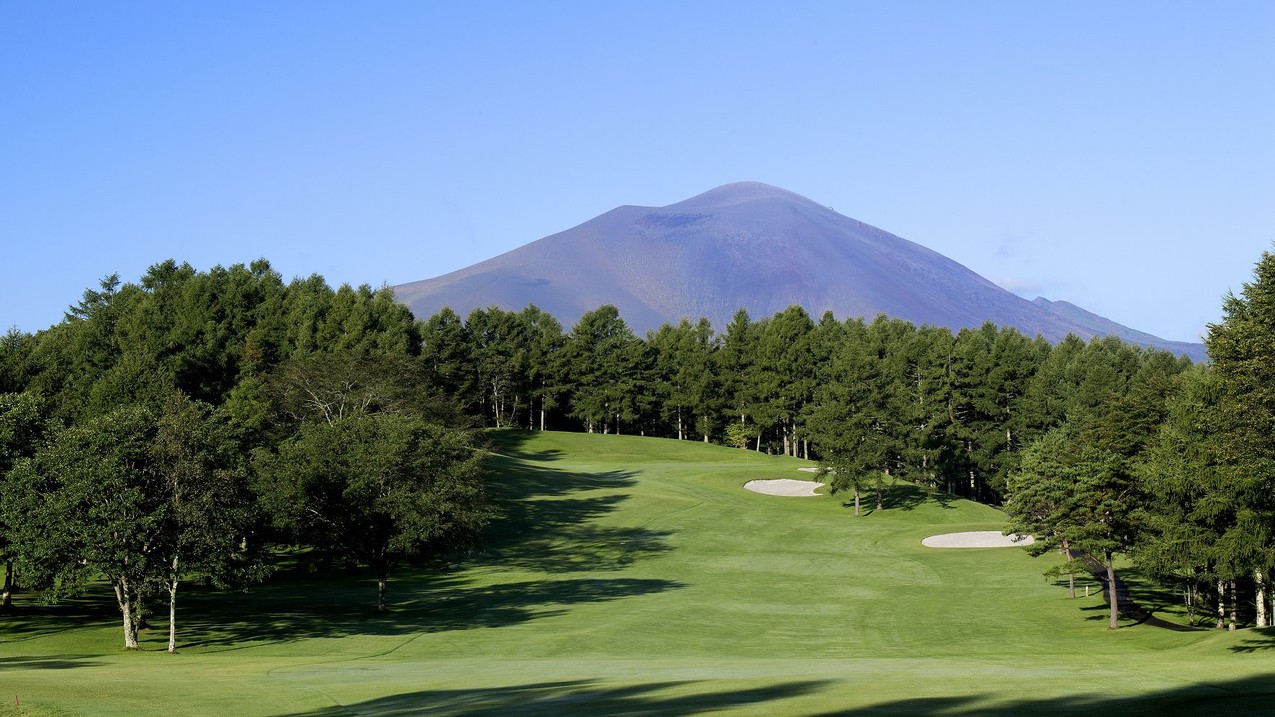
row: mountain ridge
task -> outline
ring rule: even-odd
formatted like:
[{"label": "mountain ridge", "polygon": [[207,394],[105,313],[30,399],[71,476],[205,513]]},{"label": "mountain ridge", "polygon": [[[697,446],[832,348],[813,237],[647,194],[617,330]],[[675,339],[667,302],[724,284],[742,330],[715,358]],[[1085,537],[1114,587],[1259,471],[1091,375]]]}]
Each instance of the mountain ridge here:
[{"label": "mountain ridge", "polygon": [[1105,334],[1203,359],[1203,345],[1165,340],[1121,325],[1066,302],[1024,299],[935,251],[839,213],[791,191],[758,182],[741,182],[718,187],[664,207],[622,205],[576,226],[451,273],[394,287],[399,299],[423,317],[448,306],[463,316],[475,308],[493,306],[515,311],[533,302],[569,326],[587,311],[603,304],[613,304],[639,335],[666,322],[706,317],[721,331],[740,307],[759,319],[797,303],[815,317],[830,309],[837,318],[886,316],[959,330],[989,321],[1057,342],[1071,332],[1085,339]]}]

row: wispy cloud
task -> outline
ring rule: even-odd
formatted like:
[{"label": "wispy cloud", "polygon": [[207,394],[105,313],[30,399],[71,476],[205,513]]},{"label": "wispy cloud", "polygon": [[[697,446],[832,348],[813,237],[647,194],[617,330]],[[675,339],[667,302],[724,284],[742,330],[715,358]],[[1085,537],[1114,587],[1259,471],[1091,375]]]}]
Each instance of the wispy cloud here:
[{"label": "wispy cloud", "polygon": [[992,280],[995,284],[1008,291],[1029,299],[1045,295],[1049,287],[1045,283],[1038,280],[1020,277],[999,277]]}]

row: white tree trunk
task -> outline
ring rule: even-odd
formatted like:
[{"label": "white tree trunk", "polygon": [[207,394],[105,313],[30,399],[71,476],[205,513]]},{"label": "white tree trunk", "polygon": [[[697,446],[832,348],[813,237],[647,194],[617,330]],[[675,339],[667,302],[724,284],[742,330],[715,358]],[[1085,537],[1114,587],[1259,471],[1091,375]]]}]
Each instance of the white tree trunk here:
[{"label": "white tree trunk", "polygon": [[1218,598],[1217,611],[1217,616],[1216,629],[1224,629],[1225,625],[1225,582],[1219,579],[1217,583]]},{"label": "white tree trunk", "polygon": [[127,582],[124,578],[120,578],[115,581],[114,588],[121,613],[124,633],[124,645],[127,650],[139,650],[136,623],[134,617],[134,609],[128,589]]},{"label": "white tree trunk", "polygon": [[1267,604],[1268,598],[1265,577],[1262,571],[1259,569],[1254,572],[1254,578],[1256,590],[1256,627],[1269,627],[1269,618],[1267,608]]},{"label": "white tree trunk", "polygon": [[12,597],[14,578],[14,569],[12,560],[5,561],[5,573],[2,596],[0,596],[0,611],[8,610],[12,608]]},{"label": "white tree trunk", "polygon": [[1230,615],[1228,630],[1232,632],[1236,630],[1237,618],[1237,593],[1235,580],[1231,580],[1229,585],[1231,601],[1230,602],[1231,607],[1229,617]]}]

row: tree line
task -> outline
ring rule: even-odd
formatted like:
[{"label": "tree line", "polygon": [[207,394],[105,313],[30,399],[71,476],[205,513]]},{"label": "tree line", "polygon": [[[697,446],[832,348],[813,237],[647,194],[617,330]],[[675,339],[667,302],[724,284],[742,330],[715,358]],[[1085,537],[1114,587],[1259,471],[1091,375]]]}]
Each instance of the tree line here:
[{"label": "tree line", "polygon": [[[818,460],[834,491],[882,501],[894,480],[1005,506],[1017,531],[1040,536],[1036,551],[1059,550],[1068,560],[1058,574],[1104,573],[1115,598],[1115,556],[1128,555],[1150,574],[1181,589],[1192,607],[1212,598],[1234,626],[1237,604],[1252,605],[1257,624],[1266,624],[1275,424],[1267,372],[1275,345],[1275,272],[1264,255],[1255,282],[1227,301],[1225,320],[1210,330],[1208,366],[1108,337],[1084,341],[1072,336],[1057,344],[992,325],[956,331],[890,319],[814,319],[798,306],[757,319],[741,309],[720,335],[705,319],[668,324],[639,338],[611,305],[588,312],[569,330],[538,307],[477,309],[464,318],[449,309],[418,320],[384,288],[331,288],[318,276],[286,282],[263,261],[202,273],[171,261],[156,265],[135,285],[110,277],[69,310],[64,321],[32,336],[10,331],[0,343],[0,474],[5,476],[0,545],[6,564],[6,602],[13,576],[53,594],[74,590],[89,572],[111,576],[126,624],[140,620],[135,601],[176,600],[177,578],[199,576],[233,586],[261,578],[266,546],[288,543],[376,568],[382,610],[387,574],[399,561],[434,556],[472,544],[487,517],[473,428],[509,426],[647,435],[715,443]],[[88,536],[63,535],[102,505],[122,505],[117,515],[150,516],[141,527],[92,527],[115,534],[157,533],[143,553],[87,558]],[[419,515],[446,516],[447,529],[429,533]],[[417,475],[440,476],[413,494]],[[141,496],[154,503],[137,509],[125,501]],[[92,495],[77,475],[96,476]]]},{"label": "tree line", "polygon": [[387,289],[330,287],[318,276],[286,282],[264,261],[201,272],[169,260],[151,267],[136,285],[110,276],[68,310],[63,322],[31,336],[10,330],[0,342],[0,554],[5,570],[2,609],[10,609],[18,585],[51,600],[81,592],[104,578],[119,606],[125,648],[138,649],[138,630],[167,606],[170,652],[176,649],[179,587],[193,580],[239,589],[265,578],[281,545],[322,563],[338,561],[371,567],[377,576],[377,609],[387,610],[387,576],[403,561],[432,561],[473,544],[490,514],[481,477],[481,450],[465,420],[423,380],[418,325]]}]

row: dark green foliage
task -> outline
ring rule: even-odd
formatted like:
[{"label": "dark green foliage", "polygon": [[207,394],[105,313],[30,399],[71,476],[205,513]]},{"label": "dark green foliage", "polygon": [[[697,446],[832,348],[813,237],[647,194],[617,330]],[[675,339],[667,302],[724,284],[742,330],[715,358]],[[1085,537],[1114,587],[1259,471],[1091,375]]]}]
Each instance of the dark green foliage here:
[{"label": "dark green foliage", "polygon": [[637,420],[651,394],[641,388],[647,385],[648,357],[645,344],[630,330],[613,306],[606,305],[584,315],[572,330],[564,349],[568,375],[571,386],[571,415],[583,423],[589,432],[622,432],[622,427]]},{"label": "dark green foliage", "polygon": [[830,478],[833,493],[849,490],[853,493],[855,515],[859,515],[859,500],[862,491],[877,484],[890,466],[890,458],[896,454],[891,428],[894,418],[890,415],[888,393],[883,389],[883,366],[870,342],[868,333],[861,322],[850,322],[846,338],[832,358],[832,368],[826,383],[820,387],[810,422],[813,440],[821,455],[821,465]]},{"label": "dark green foliage", "polygon": [[[1209,336],[1216,374],[1173,357],[1106,338],[1086,342],[1070,337],[1056,346],[990,324],[957,332],[890,319],[838,321],[828,312],[816,322],[798,306],[754,322],[742,308],[720,336],[703,320],[663,326],[644,340],[634,335],[612,305],[587,312],[566,336],[557,320],[534,306],[515,312],[491,306],[463,319],[448,309],[419,322],[384,289],[331,287],[318,275],[285,283],[265,260],[202,272],[170,260],[156,265],[135,285],[110,275],[68,310],[65,321],[31,337],[11,330],[0,342],[0,391],[27,396],[0,401],[1,468],[8,462],[0,547],[24,572],[26,583],[60,595],[75,588],[88,566],[137,584],[136,599],[195,576],[234,586],[261,575],[255,552],[269,540],[285,540],[376,568],[382,584],[395,562],[435,556],[473,543],[485,513],[474,448],[459,426],[554,426],[688,438],[817,459],[838,492],[874,492],[879,510],[888,487],[900,478],[993,503],[1007,498],[1020,529],[1041,535],[1040,550],[1060,547],[1110,568],[1112,555],[1131,551],[1153,574],[1193,584],[1270,572],[1275,508],[1275,288],[1275,261],[1266,256],[1242,298],[1228,298],[1226,319]],[[68,525],[89,523],[74,511],[111,485],[127,515],[153,517],[118,529],[144,538],[150,553],[129,563],[133,576],[99,558],[83,558],[87,538],[56,527],[31,497],[46,491]],[[248,494],[237,458],[256,450],[257,494]],[[29,508],[38,519],[13,529],[11,522]],[[69,448],[74,440],[88,447],[77,456]]]},{"label": "dark green foliage", "polygon": [[711,326],[705,318],[694,325],[685,319],[675,326],[665,324],[649,336],[647,341],[652,350],[655,364],[655,387],[662,404],[660,411],[661,419],[674,430],[679,440],[687,438],[693,431],[707,442],[714,431],[718,409],[716,397],[717,379],[713,359],[717,344]]},{"label": "dark green foliage", "polygon": [[1222,567],[1233,574],[1252,573],[1257,584],[1259,621],[1269,624],[1265,586],[1275,562],[1275,255],[1265,251],[1254,269],[1253,281],[1244,284],[1241,296],[1228,295],[1223,305],[1223,322],[1210,326],[1206,343],[1216,376],[1219,393],[1211,427],[1215,439],[1215,457],[1224,490],[1224,499],[1234,514],[1225,522],[1218,541]]},{"label": "dark green foliage", "polygon": [[1069,558],[1083,557],[1095,568],[1102,568],[1108,578],[1109,598],[1109,628],[1117,629],[1118,603],[1113,556],[1131,549],[1136,539],[1136,507],[1141,501],[1137,483],[1125,472],[1119,455],[1061,428],[1052,430],[1024,451],[1019,469],[1010,475],[1005,511],[1011,516],[1005,532],[1037,536],[1037,542],[1027,549],[1035,556],[1054,549],[1065,553]]},{"label": "dark green foliage", "polygon": [[9,483],[7,474],[16,462],[31,456],[40,448],[49,429],[44,399],[30,393],[0,393],[0,564],[4,565],[3,591],[0,595],[0,611],[11,610],[15,579],[15,562],[19,557],[13,541],[13,535],[18,525],[25,519],[18,510],[8,511],[5,506],[5,495],[15,495],[17,488]]},{"label": "dark green foliage", "polygon": [[31,458],[22,460],[10,471],[6,486],[4,507],[18,558],[19,571],[28,586],[42,588],[51,598],[75,593],[97,572],[105,576],[113,588],[123,617],[125,648],[135,649],[142,597],[163,575],[167,490],[149,458],[156,427],[150,415],[142,408],[125,407],[63,431]]},{"label": "dark green foliage", "polygon": [[1134,553],[1137,564],[1162,582],[1182,588],[1189,610],[1194,611],[1197,595],[1212,588],[1218,580],[1236,578],[1236,564],[1219,550],[1225,546],[1221,539],[1227,525],[1234,523],[1236,505],[1228,498],[1228,487],[1218,464],[1219,454],[1213,416],[1220,396],[1216,372],[1198,366],[1182,375],[1166,406],[1167,415],[1150,444],[1138,472],[1146,502],[1142,509],[1143,532]]},{"label": "dark green foliage", "polygon": [[477,452],[464,433],[439,426],[409,415],[382,413],[357,413],[330,421],[305,422],[298,435],[282,444],[277,455],[262,455],[257,469],[263,478],[262,493],[271,511],[298,539],[375,569],[379,582],[378,611],[387,610],[385,587],[389,572],[403,560],[433,558],[472,545],[487,518]]}]

